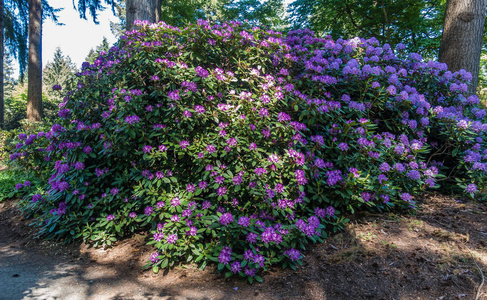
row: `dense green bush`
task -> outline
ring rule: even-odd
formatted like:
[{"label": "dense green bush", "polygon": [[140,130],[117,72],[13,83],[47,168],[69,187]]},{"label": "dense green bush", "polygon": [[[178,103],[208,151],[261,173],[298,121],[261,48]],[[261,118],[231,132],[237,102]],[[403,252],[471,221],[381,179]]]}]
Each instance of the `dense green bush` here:
[{"label": "dense green bush", "polygon": [[[8,130],[15,130],[13,129],[21,130],[22,124],[26,118],[27,102],[27,83],[20,84],[17,84],[11,94],[10,94],[5,97],[5,129]],[[46,91],[43,91],[42,97],[44,120],[49,120],[52,122],[57,116],[58,106],[60,102],[59,97],[50,97]]]},{"label": "dense green bush", "polygon": [[438,188],[437,178],[445,189],[460,188],[471,195],[484,189],[484,125],[479,121],[486,113],[477,107],[478,98],[463,96],[470,76],[467,72],[449,73],[445,65],[433,62],[424,63],[419,55],[395,52],[387,45],[380,47],[375,40],[334,40],[317,38],[308,30],[292,32],[285,38],[276,32],[246,26],[236,22],[220,25],[201,21],[184,29],[173,28],[163,23],[152,25],[142,24],[139,31],[128,32],[118,44],[91,64],[85,64],[75,79],[76,88],[68,91],[59,111],[60,121],[48,131],[29,136],[22,134],[11,159],[26,165],[38,165],[52,173],[45,191],[25,201],[23,210],[35,217],[43,235],[70,240],[81,237],[99,244],[108,244],[129,232],[151,229],[150,242],[157,250],[150,258],[154,271],[180,261],[197,262],[203,267],[212,260],[229,276],[234,274],[261,281],[257,273],[274,264],[293,267],[300,262],[307,244],[326,238],[326,231],[340,228],[345,220],[342,212],[352,213],[360,209],[384,210],[396,206],[408,208],[416,206],[412,196],[425,188]]}]

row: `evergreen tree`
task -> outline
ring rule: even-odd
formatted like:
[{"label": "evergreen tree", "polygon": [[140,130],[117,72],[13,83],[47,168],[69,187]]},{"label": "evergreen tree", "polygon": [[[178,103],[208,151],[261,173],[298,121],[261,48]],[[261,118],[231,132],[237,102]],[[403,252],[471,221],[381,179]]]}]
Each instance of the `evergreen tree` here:
[{"label": "evergreen tree", "polygon": [[64,89],[69,79],[76,73],[77,69],[74,63],[72,63],[70,56],[64,56],[60,48],[56,48],[52,62],[48,62],[43,70],[43,88],[51,98],[58,98],[58,92],[53,91],[52,87],[55,85],[59,85]]},{"label": "evergreen tree", "polygon": [[6,53],[4,53],[3,67],[4,89],[4,97],[7,98],[11,96],[12,92],[17,84],[17,81],[14,76],[13,58],[12,57],[7,51]]},{"label": "evergreen tree", "polygon": [[41,0],[28,0],[29,6],[29,20],[28,33],[29,39],[28,62],[28,87],[27,110],[27,119],[30,121],[37,122],[41,121],[43,115],[42,98],[42,15],[43,9]]},{"label": "evergreen tree", "polygon": [[119,22],[116,22],[110,21],[110,29],[113,35],[117,37],[118,38],[124,34],[126,26],[126,15],[125,4],[125,0],[122,0],[120,4],[116,4],[115,7],[115,15],[119,20]]},{"label": "evergreen tree", "polygon": [[91,64],[93,64],[96,59],[98,56],[100,51],[104,51],[106,52],[110,49],[110,45],[106,37],[104,37],[102,42],[99,46],[98,44],[95,49],[91,48],[85,60]]}]

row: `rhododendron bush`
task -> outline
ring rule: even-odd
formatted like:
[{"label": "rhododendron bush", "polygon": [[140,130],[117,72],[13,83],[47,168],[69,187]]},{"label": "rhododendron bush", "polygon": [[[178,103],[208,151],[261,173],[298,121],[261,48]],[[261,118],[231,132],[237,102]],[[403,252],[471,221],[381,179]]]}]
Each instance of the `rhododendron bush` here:
[{"label": "rhododendron bush", "polygon": [[86,64],[67,90],[59,111],[59,122],[48,132],[22,136],[11,158],[19,164],[39,163],[42,170],[50,173],[49,184],[23,203],[25,212],[34,217],[44,236],[70,240],[81,237],[99,244],[108,244],[130,232],[149,231],[148,243],[156,248],[149,261],[155,271],[180,262],[196,262],[202,267],[213,260],[227,277],[235,274],[260,281],[259,273],[274,264],[293,267],[300,262],[309,242],[322,241],[327,231],[339,229],[346,220],[343,216],[364,209],[380,211],[394,207],[415,208],[414,196],[428,188],[458,188],[471,196],[484,189],[485,155],[483,137],[486,127],[481,121],[485,116],[476,96],[465,96],[471,75],[465,72],[450,73],[444,64],[433,62],[425,63],[418,54],[407,55],[386,45],[381,47],[374,39],[334,40],[316,37],[308,29],[291,32],[285,37],[275,31],[249,27],[236,22],[216,25],[201,21],[182,30],[162,23],[150,25],[139,22],[139,31],[127,32],[117,46],[100,55],[93,65]]}]

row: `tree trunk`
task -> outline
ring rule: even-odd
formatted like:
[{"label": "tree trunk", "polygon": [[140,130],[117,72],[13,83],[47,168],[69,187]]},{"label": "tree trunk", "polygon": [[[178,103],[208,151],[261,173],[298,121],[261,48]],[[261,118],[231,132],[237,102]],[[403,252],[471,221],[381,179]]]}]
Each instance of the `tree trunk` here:
[{"label": "tree trunk", "polygon": [[4,120],[4,67],[3,69],[4,55],[5,50],[4,43],[4,19],[3,21],[4,13],[4,0],[0,0],[0,70],[1,68],[0,77],[0,129],[5,129]]},{"label": "tree trunk", "polygon": [[30,121],[41,121],[43,112],[42,99],[42,5],[41,0],[28,0],[29,6],[29,39],[28,62],[28,86],[27,119]]},{"label": "tree trunk", "polygon": [[136,28],[133,24],[135,20],[147,20],[151,23],[159,22],[161,13],[162,0],[126,0],[126,30],[130,31],[136,29]]},{"label": "tree trunk", "polygon": [[486,10],[487,0],[448,0],[446,10],[442,37],[439,55],[439,61],[446,63],[450,71],[456,71],[463,69],[471,73],[473,78],[469,87],[469,93],[475,94],[478,82],[479,69]]}]

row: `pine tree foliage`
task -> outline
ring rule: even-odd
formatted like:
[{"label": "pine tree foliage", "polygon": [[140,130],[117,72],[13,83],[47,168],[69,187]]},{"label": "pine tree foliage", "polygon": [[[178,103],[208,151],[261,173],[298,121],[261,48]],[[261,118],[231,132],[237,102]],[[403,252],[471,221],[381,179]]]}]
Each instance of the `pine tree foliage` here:
[{"label": "pine tree foliage", "polygon": [[4,56],[3,66],[4,84],[4,98],[7,98],[11,96],[14,89],[17,84],[17,80],[15,79],[14,74],[13,59],[11,55],[7,52]]},{"label": "pine tree foliage", "polygon": [[43,87],[44,89],[50,97],[58,97],[58,92],[53,91],[52,87],[55,85],[58,85],[64,88],[70,78],[76,73],[77,69],[74,63],[72,62],[70,57],[64,55],[59,47],[55,51],[53,60],[47,63],[43,70]]},{"label": "pine tree foliage", "polygon": [[[4,53],[10,54],[19,64],[20,74],[22,79],[27,66],[28,50],[28,19],[29,15],[28,6],[28,2],[24,0],[4,0],[4,12],[3,10],[4,17]],[[57,13],[63,9],[51,7],[48,2],[45,0],[42,1],[43,11],[43,19],[49,19],[54,20],[55,24],[62,25],[57,18]]]},{"label": "pine tree foliage", "polygon": [[96,59],[99,55],[100,50],[101,51],[105,51],[106,52],[110,49],[110,45],[106,37],[104,37],[102,42],[99,46],[98,44],[95,49],[91,48],[85,60],[91,64],[93,64]]}]

